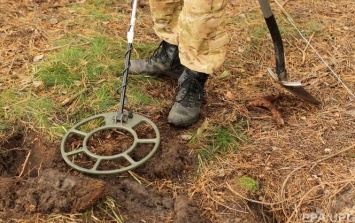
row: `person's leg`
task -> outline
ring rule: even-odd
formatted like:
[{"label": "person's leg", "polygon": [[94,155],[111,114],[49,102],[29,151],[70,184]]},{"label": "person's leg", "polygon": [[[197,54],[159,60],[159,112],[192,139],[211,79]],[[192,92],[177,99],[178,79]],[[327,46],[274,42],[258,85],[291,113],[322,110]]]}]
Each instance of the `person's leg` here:
[{"label": "person's leg", "polygon": [[132,60],[129,72],[136,74],[145,74],[157,76],[163,75],[180,76],[184,68],[180,63],[178,48],[178,20],[182,6],[182,0],[150,0],[150,9],[154,24],[154,30],[157,36],[163,40],[157,49],[150,58],[141,60]]},{"label": "person's leg", "polygon": [[181,63],[192,70],[209,74],[212,74],[220,68],[224,61],[229,40],[225,29],[226,23],[226,7],[229,0],[185,0],[183,8],[179,18],[179,50]]},{"label": "person's leg", "polygon": [[151,13],[154,24],[154,30],[157,36],[163,40],[169,43],[174,45],[178,45],[178,38],[179,40],[178,31],[179,33],[178,21],[182,7],[183,0],[149,0]]},{"label": "person's leg", "polygon": [[204,90],[204,86],[209,74],[212,74],[220,68],[224,61],[229,40],[227,36],[225,28],[226,22],[225,17],[226,11],[226,7],[228,0],[185,0],[183,8],[179,18],[179,54],[181,62],[186,68],[179,79],[179,89],[175,99],[175,103],[170,111],[168,118],[168,122],[178,126],[188,126],[197,121],[203,100]]}]

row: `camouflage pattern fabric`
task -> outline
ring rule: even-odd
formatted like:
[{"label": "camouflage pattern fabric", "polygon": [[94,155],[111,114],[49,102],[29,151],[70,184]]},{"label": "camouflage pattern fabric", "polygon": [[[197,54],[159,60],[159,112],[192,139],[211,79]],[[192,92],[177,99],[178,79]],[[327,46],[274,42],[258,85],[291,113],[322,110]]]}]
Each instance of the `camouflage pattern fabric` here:
[{"label": "camouflage pattern fabric", "polygon": [[154,29],[157,35],[162,39],[168,42],[179,46],[179,55],[182,64],[195,71],[211,74],[218,70],[223,63],[225,59],[226,52],[229,39],[225,30],[226,20],[226,6],[229,0],[149,0],[152,15],[154,23]]}]

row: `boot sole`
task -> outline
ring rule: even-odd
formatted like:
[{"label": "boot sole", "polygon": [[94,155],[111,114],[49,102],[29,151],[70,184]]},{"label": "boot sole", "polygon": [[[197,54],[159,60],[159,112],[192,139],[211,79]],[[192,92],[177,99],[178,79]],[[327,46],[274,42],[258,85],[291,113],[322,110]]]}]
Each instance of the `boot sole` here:
[{"label": "boot sole", "polygon": [[183,127],[187,127],[192,125],[198,121],[199,117],[198,115],[197,117],[191,120],[187,121],[182,121],[180,117],[176,117],[168,118],[168,123],[172,124],[176,126]]}]

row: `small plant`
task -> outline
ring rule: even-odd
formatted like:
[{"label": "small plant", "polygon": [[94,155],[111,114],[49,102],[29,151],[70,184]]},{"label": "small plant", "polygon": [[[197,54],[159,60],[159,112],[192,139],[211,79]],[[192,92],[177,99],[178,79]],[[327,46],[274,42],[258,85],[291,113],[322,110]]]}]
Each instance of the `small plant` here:
[{"label": "small plant", "polygon": [[253,192],[257,191],[258,189],[259,191],[259,183],[257,181],[250,177],[244,176],[240,178],[237,181],[238,185],[239,184],[247,190]]}]

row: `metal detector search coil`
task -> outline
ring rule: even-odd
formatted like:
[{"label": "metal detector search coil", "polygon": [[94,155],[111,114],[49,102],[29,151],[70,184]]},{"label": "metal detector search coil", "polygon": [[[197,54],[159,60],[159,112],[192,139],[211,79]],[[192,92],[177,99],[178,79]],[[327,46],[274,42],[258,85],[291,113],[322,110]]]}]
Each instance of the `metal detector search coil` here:
[{"label": "metal detector search coil", "polygon": [[[107,113],[96,115],[82,121],[71,128],[65,135],[61,143],[61,153],[66,163],[73,168],[84,173],[95,174],[116,174],[125,172],[135,168],[146,162],[147,160],[151,158],[158,148],[160,143],[160,134],[158,128],[153,122],[146,118],[137,114],[133,114],[133,117],[124,122],[117,122],[116,119],[117,112],[110,112],[112,113]],[[132,135],[134,140],[132,144],[128,149],[121,153],[108,156],[99,155],[94,153],[88,149],[88,142],[93,136],[95,134],[105,130],[112,130],[114,129],[124,130]],[[131,153],[141,144],[152,144],[153,147],[147,155],[141,159],[136,161],[131,157]],[[137,132],[133,129],[142,123],[147,125],[153,129],[155,137],[153,138],[139,138]],[[114,161],[121,159],[125,159],[129,164],[128,166],[124,166],[120,168],[110,170],[100,169],[100,167],[104,161]],[[80,166],[75,163],[75,159],[79,159],[81,154],[84,154],[92,159],[94,163],[93,168],[87,168]],[[80,129],[91,121],[104,119],[103,125],[88,132]],[[71,150],[70,145],[67,145],[68,141],[73,135],[83,138],[82,145],[77,149]]]}]

